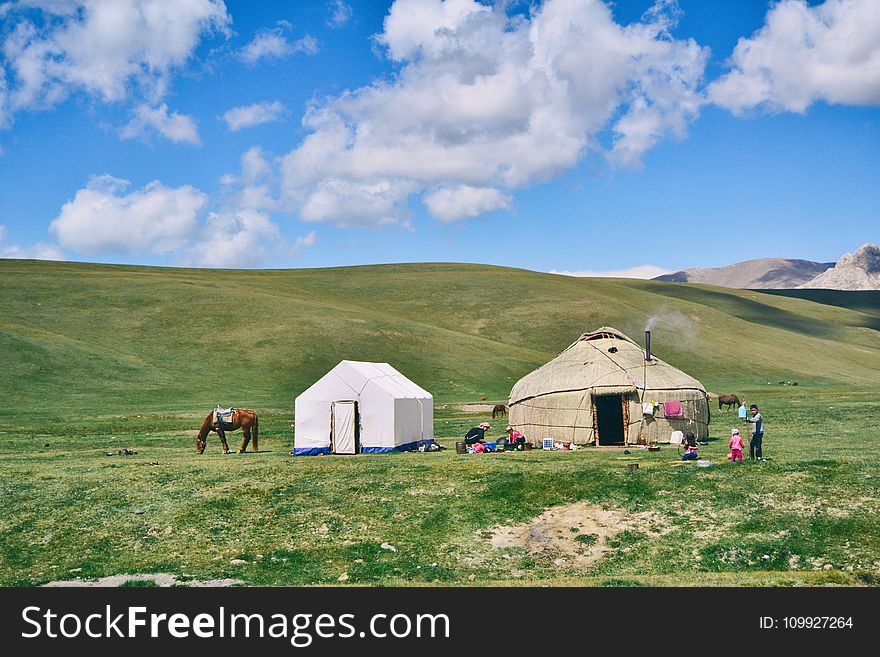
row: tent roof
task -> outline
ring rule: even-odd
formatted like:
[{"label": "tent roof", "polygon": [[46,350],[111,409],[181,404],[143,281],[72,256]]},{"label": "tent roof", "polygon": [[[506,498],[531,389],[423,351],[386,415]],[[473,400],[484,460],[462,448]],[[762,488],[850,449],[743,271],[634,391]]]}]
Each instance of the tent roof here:
[{"label": "tent roof", "polygon": [[319,391],[326,391],[329,382],[335,390],[340,388],[350,390],[350,397],[358,397],[370,383],[395,398],[408,398],[433,399],[431,394],[410,380],[387,363],[379,363],[343,360],[303,393],[299,397],[321,396]]},{"label": "tent roof", "polygon": [[705,390],[699,381],[652,355],[652,360],[646,363],[644,351],[637,343],[613,327],[603,327],[583,334],[557,357],[515,383],[510,395],[510,403],[555,392],[593,389],[596,394],[615,394],[633,392],[637,389],[655,390],[686,389]]}]

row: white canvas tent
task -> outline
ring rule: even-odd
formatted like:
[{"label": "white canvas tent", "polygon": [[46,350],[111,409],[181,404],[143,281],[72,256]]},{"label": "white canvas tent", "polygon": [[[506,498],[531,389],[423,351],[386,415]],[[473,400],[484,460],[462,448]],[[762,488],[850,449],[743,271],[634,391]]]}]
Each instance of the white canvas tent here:
[{"label": "white canvas tent", "polygon": [[344,360],[295,399],[295,426],[294,455],[347,454],[409,450],[433,441],[433,396],[414,383],[388,364]]}]

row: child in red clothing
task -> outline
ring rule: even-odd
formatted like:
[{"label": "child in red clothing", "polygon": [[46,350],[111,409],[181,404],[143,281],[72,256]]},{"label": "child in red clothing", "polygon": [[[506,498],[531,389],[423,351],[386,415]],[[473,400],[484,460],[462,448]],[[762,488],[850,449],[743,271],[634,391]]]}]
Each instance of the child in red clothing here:
[{"label": "child in red clothing", "polygon": [[744,442],[737,428],[733,428],[731,431],[731,437],[729,443],[731,454],[727,457],[732,461],[743,461],[742,452],[744,446]]}]

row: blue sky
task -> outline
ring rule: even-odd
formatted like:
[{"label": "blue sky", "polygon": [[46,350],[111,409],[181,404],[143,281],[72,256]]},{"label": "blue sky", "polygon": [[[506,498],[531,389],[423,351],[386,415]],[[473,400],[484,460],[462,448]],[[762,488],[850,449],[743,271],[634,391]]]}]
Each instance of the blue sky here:
[{"label": "blue sky", "polygon": [[323,0],[295,2],[0,0],[0,257],[33,257],[95,262],[222,267],[316,267],[387,262],[448,261],[509,265],[542,271],[650,273],[724,265],[750,258],[784,257],[831,261],[867,242],[880,242],[880,4],[874,0],[764,1],[546,0],[534,3],[463,0]]}]

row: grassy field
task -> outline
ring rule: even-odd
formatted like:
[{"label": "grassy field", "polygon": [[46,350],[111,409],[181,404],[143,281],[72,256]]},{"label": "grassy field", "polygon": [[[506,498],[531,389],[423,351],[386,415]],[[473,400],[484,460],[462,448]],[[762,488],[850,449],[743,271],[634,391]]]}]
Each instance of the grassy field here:
[{"label": "grassy field", "polygon": [[[126,573],[169,572],[181,579],[236,578],[250,584],[369,584],[773,585],[876,584],[880,575],[880,519],[877,496],[880,359],[880,305],[877,293],[764,293],[641,281],[576,279],[511,269],[466,265],[408,265],[296,271],[204,271],[0,260],[1,324],[0,488],[6,503],[0,518],[0,584],[17,586]],[[464,412],[460,403],[503,401],[516,379],[554,356],[585,330],[611,324],[637,338],[651,315],[659,315],[653,339],[654,353],[702,380],[708,389],[759,402],[767,422],[766,463],[729,464],[724,457],[733,414],[713,412],[711,439],[700,455],[717,463],[709,469],[679,462],[675,450],[584,449],[570,453],[528,452],[490,455],[402,454],[291,459],[293,397],[343,358],[387,361],[436,395],[435,431],[446,446],[486,416]],[[496,527],[526,524],[546,511],[581,502],[652,522],[607,538],[603,557],[587,565],[489,543]],[[216,402],[252,407],[261,412],[261,454],[223,456],[214,437],[204,457],[194,456],[193,431]],[[134,456],[106,456],[124,446],[138,451]]]}]

